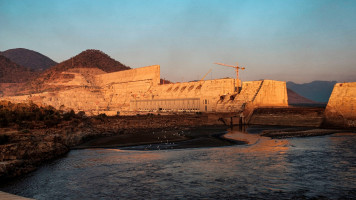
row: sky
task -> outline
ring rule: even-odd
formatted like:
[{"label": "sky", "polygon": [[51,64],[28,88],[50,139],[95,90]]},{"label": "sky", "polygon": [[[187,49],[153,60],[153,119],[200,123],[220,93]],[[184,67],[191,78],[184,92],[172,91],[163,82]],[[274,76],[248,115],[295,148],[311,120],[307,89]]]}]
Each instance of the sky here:
[{"label": "sky", "polygon": [[176,82],[199,80],[211,69],[205,79],[231,77],[235,77],[235,69],[213,64],[217,62],[245,67],[245,71],[240,71],[240,78],[244,81],[267,79],[305,83],[315,80],[356,82],[356,0],[0,0],[0,51],[15,48],[27,48],[43,54],[58,62],[68,59],[87,49],[98,49],[124,64],[133,68],[155,65],[161,65],[161,77]]}]

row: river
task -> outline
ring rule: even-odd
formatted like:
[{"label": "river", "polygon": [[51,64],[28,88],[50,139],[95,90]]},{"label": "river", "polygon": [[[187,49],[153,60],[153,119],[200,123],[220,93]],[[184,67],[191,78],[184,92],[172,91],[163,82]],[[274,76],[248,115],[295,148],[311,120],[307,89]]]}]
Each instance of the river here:
[{"label": "river", "polygon": [[225,137],[243,140],[248,144],[230,146],[156,150],[148,150],[143,146],[137,148],[72,150],[64,157],[44,165],[34,172],[0,187],[0,190],[22,196],[38,199],[292,199],[304,199],[315,198],[336,199],[345,198],[356,199],[356,133],[340,133],[322,136],[284,139],[272,139],[258,136],[258,132],[269,127],[249,127],[246,134],[239,131],[230,131]]}]

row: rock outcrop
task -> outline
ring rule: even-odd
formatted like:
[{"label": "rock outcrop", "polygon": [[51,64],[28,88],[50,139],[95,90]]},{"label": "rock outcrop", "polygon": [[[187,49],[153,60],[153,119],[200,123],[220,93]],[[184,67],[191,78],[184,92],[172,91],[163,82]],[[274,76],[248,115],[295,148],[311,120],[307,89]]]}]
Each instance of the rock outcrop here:
[{"label": "rock outcrop", "polygon": [[141,134],[151,134],[152,131],[173,130],[179,131],[188,127],[195,127],[205,125],[221,124],[216,120],[209,120],[207,115],[183,115],[159,116],[147,115],[143,116],[107,117],[101,114],[100,116],[80,119],[76,118],[70,121],[65,121],[52,128],[42,128],[23,130],[16,130],[9,128],[4,128],[0,129],[1,134],[7,135],[8,140],[0,144],[0,179],[10,178],[24,174],[34,170],[41,164],[46,161],[57,158],[68,152],[70,148],[80,144],[92,138],[122,134],[140,133]]}]

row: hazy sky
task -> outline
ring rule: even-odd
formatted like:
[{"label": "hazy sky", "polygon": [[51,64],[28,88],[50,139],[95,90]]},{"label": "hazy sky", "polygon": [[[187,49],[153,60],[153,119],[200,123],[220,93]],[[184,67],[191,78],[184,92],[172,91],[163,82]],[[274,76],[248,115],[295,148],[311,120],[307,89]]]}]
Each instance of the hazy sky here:
[{"label": "hazy sky", "polygon": [[212,68],[212,73],[207,78],[235,77],[234,69],[212,64],[216,62],[232,64],[238,63],[247,68],[239,74],[242,80],[274,79],[301,83],[316,80],[356,81],[356,0],[240,0],[159,0],[32,0],[0,0],[0,51],[15,48],[26,48],[40,52],[58,62],[65,60],[87,49],[99,49],[122,63],[134,68],[157,64],[161,65],[161,77],[175,81],[188,81],[202,78]]}]

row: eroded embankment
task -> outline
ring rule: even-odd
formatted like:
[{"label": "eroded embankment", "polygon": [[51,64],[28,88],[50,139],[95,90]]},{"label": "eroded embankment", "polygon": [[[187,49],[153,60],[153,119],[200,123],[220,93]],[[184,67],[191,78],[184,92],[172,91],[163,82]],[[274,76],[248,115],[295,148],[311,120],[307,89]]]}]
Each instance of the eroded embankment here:
[{"label": "eroded embankment", "polygon": [[317,127],[319,127],[322,125],[324,118],[324,108],[319,108],[297,107],[289,107],[287,108],[258,108],[254,111],[250,120],[249,119],[249,124],[262,125],[270,125],[291,126]]},{"label": "eroded embankment", "polygon": [[[190,138],[178,133],[178,132],[200,126],[204,126],[222,123],[216,120],[209,120],[208,115],[197,115],[176,115],[162,116],[158,115],[132,116],[124,116],[108,117],[102,116],[86,118],[76,119],[69,121],[64,121],[52,128],[46,128],[19,130],[15,127],[4,128],[0,130],[2,135],[6,136],[0,145],[0,176],[1,180],[21,175],[35,170],[42,162],[56,158],[67,153],[71,148],[91,139],[106,136],[121,135],[130,135],[135,137],[119,138],[121,144],[126,145],[140,144],[143,143],[168,142],[185,140]],[[157,138],[153,137],[145,137],[154,132],[161,133],[169,131],[169,134],[163,134],[167,138],[157,136]],[[117,145],[116,143],[111,144],[106,142],[106,145],[110,146]],[[101,147],[101,144],[96,145]]]},{"label": "eroded embankment", "polygon": [[[0,144],[0,176],[1,180],[21,175],[34,170],[42,163],[48,160],[57,158],[65,154],[72,148],[90,140],[105,136],[113,136],[117,139],[100,139],[82,146],[83,148],[88,147],[100,147],[125,146],[141,144],[158,143],[169,143],[186,140],[195,139],[187,134],[178,134],[184,131],[189,130],[193,128],[216,125],[224,125],[219,119],[223,117],[227,117],[227,114],[217,114],[196,114],[174,115],[155,115],[125,116],[107,117],[103,116],[75,118],[69,121],[64,121],[51,128],[40,128],[21,130],[16,127],[12,127],[0,129],[2,135],[7,136]],[[263,109],[257,109],[251,119],[252,124],[296,126],[319,126],[322,120],[323,109],[313,108],[308,109],[302,108],[291,108],[279,109],[265,108]],[[213,142],[207,141],[208,146]]]},{"label": "eroded embankment", "polygon": [[[344,132],[343,130],[331,129],[306,129],[298,128],[294,128],[292,129],[288,129],[270,130],[266,130],[261,133],[261,136],[264,136],[277,139],[287,138],[296,137],[304,137],[319,136],[328,135],[336,133]],[[352,132],[350,129],[349,132]]]},{"label": "eroded embankment", "polygon": [[338,129],[326,129],[307,127],[290,127],[268,126],[263,126],[253,125],[245,128],[251,129],[247,131],[242,129],[231,130],[226,134],[222,136],[224,138],[244,142],[250,146],[257,147],[254,145],[258,144],[257,146],[265,147],[272,146],[267,143],[270,143],[276,147],[288,141],[286,138],[302,137],[306,137],[321,136],[335,134],[349,134],[353,135],[356,134],[356,130],[346,129],[348,130]]},{"label": "eroded embankment", "polygon": [[175,149],[187,148],[210,147],[225,146],[237,144],[241,144],[237,141],[224,139],[221,136],[227,132],[227,127],[223,125],[208,125],[210,126],[188,127],[168,130],[166,129],[158,129],[147,132],[143,130],[128,134],[122,134],[99,138],[91,140],[71,149],[99,148],[114,148],[142,150],[152,150]]}]

